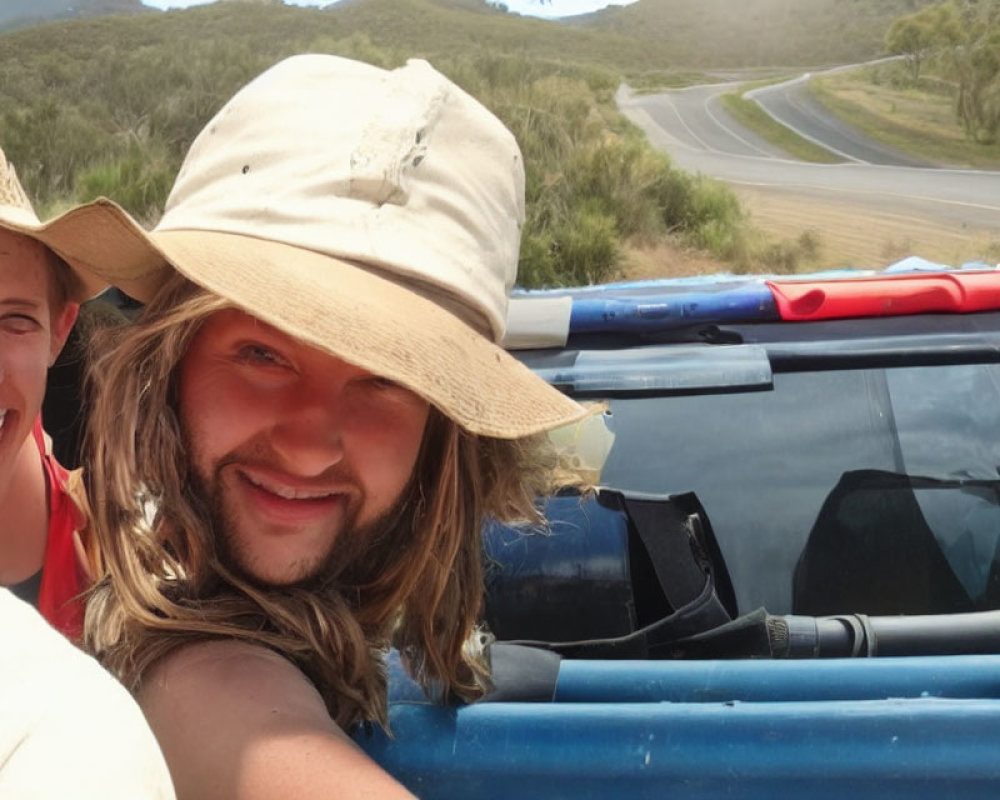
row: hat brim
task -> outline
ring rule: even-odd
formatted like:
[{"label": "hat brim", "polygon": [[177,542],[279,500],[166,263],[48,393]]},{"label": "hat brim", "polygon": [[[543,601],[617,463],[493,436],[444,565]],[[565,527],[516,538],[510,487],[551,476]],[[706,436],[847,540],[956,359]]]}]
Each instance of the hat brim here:
[{"label": "hat brim", "polygon": [[[50,249],[69,265],[73,273],[73,280],[71,284],[70,299],[77,302],[82,302],[98,294],[107,287],[108,283],[86,265],[78,256],[77,236],[86,230],[85,219],[91,216],[87,206],[81,206],[45,223],[39,222],[26,212],[18,215],[17,209],[7,208],[0,209],[0,228],[32,238]],[[88,251],[85,244],[82,251]]]},{"label": "hat brim", "polygon": [[145,231],[123,211],[106,199],[78,212],[72,226],[87,225],[88,252],[77,240],[75,253],[89,270],[141,301],[148,301],[169,274],[169,265],[197,284],[303,342],[411,388],[469,432],[499,438],[519,438],[578,421],[588,413],[461,319],[431,300],[356,263],[279,242],[236,234],[197,230]]}]

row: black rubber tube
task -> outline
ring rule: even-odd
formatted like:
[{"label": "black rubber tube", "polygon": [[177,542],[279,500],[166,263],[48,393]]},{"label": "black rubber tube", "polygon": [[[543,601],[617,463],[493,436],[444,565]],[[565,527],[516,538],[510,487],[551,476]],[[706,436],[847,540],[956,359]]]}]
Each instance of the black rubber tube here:
[{"label": "black rubber tube", "polygon": [[885,616],[845,615],[833,617],[808,617],[797,615],[780,616],[772,619],[772,626],[785,629],[784,639],[774,653],[775,657],[796,658],[983,654],[1000,653],[1000,610],[970,613],[908,616]]}]

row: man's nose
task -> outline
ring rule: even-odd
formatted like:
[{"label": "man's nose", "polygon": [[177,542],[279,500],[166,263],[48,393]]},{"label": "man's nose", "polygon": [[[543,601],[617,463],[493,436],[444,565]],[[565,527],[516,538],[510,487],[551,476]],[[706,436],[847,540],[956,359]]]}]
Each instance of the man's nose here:
[{"label": "man's nose", "polygon": [[343,433],[343,420],[338,412],[336,396],[329,393],[310,389],[298,392],[284,404],[272,430],[271,444],[292,471],[303,476],[316,476],[339,463],[345,456],[345,445]]}]

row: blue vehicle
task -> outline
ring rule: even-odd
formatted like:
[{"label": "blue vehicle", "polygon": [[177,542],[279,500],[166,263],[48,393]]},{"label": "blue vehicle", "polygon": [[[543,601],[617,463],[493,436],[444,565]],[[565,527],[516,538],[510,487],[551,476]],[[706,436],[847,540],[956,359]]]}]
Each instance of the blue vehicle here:
[{"label": "blue vehicle", "polygon": [[394,664],[391,715],[393,739],[378,732],[358,732],[360,745],[421,797],[915,798],[991,797],[1000,792],[1000,422],[1000,271],[979,269],[947,272],[850,273],[777,280],[718,277],[522,293],[514,299],[509,346],[525,364],[574,397],[604,403],[604,412],[568,435],[600,477],[597,494],[548,498],[549,530],[527,532],[495,525],[485,532],[488,585],[486,609],[498,690],[486,701],[466,707],[442,707],[427,700]]}]

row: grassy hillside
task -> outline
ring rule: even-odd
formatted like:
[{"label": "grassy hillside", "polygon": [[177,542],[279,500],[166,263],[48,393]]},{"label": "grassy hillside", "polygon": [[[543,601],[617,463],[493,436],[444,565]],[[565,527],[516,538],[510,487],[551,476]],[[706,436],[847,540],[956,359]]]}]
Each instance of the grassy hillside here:
[{"label": "grassy hillside", "polygon": [[346,33],[364,31],[378,47],[402,49],[431,58],[490,49],[505,53],[524,53],[559,61],[597,63],[626,72],[662,68],[670,64],[669,58],[658,43],[622,35],[614,31],[592,30],[569,27],[552,21],[504,13],[477,0],[362,0],[327,7],[325,11]]},{"label": "grassy hillside", "polygon": [[[104,17],[40,26],[0,35],[0,141],[45,218],[70,204],[110,195],[147,224],[156,221],[183,155],[196,134],[235,89],[282,57],[300,52],[328,52],[393,67],[414,56],[424,56],[497,113],[521,141],[527,172],[528,217],[522,246],[521,279],[525,285],[592,282],[618,277],[624,254],[639,244],[655,247],[661,241],[708,251],[737,268],[753,268],[761,251],[733,194],[716,182],[675,171],[613,108],[612,98],[626,65],[652,62],[654,48],[595,31],[581,31],[467,5],[468,0],[361,0],[355,4],[323,10],[250,3],[224,3],[159,14]],[[587,60],[609,52],[605,65]]]},{"label": "grassy hillside", "polygon": [[414,56],[427,58],[498,114],[521,141],[527,169],[528,216],[522,248],[521,277],[526,286],[618,278],[626,261],[664,252],[711,261],[715,269],[786,271],[810,267],[813,258],[798,233],[785,241],[753,231],[735,195],[720,183],[674,170],[614,108],[613,94],[623,77],[632,85],[649,85],[683,72],[661,44],[620,33],[507,14],[476,0],[355,0],[321,9],[232,0],[180,11],[96,17],[43,25],[0,34],[0,141],[44,217],[102,194],[114,198],[146,224],[155,224],[182,158],[195,135],[236,89],[279,59],[302,51],[335,53],[391,68]]},{"label": "grassy hillside", "polygon": [[[358,3],[321,10],[291,6],[221,3],[168,13],[102,17],[36,26],[0,37],[0,140],[34,196],[44,205],[72,193],[79,167],[141,148],[147,163],[172,173],[196,132],[238,87],[278,59],[299,52],[332,52],[388,66],[401,63],[408,57],[425,57],[438,65],[492,54],[509,59],[482,64],[482,69],[508,72],[491,76],[494,83],[533,79],[558,70],[588,75],[592,85],[602,87],[606,101],[617,84],[620,70],[642,58],[643,48],[599,32],[567,30],[543,21],[516,17],[454,0],[364,0]],[[610,68],[578,63],[581,57],[599,60],[602,53],[622,53],[619,64],[606,54]]]},{"label": "grassy hillside", "polygon": [[884,34],[893,19],[931,4],[936,0],[640,0],[629,6],[612,7],[596,13],[567,19],[563,24],[618,33],[625,36],[658,42],[672,63],[705,68],[765,66],[812,66],[856,62],[876,57],[882,53]]}]

